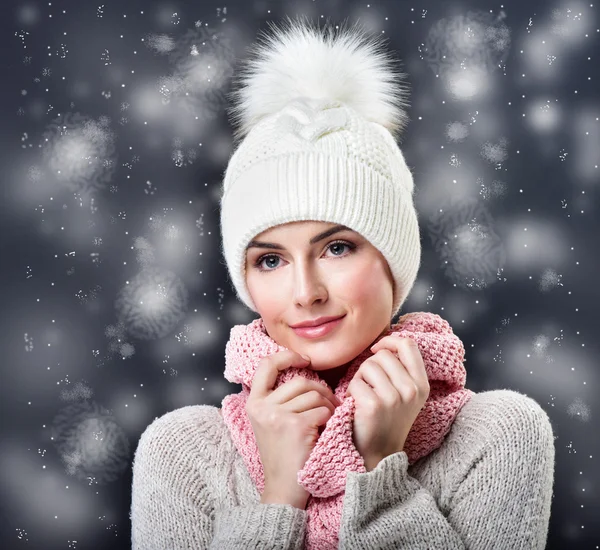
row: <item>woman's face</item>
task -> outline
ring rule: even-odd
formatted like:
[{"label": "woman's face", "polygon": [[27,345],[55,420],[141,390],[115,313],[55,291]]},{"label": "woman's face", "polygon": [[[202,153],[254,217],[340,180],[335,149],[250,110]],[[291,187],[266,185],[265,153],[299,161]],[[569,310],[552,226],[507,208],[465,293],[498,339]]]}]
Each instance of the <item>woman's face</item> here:
[{"label": "woman's face", "polygon": [[[322,371],[345,366],[390,328],[393,300],[393,279],[386,260],[378,250],[359,234],[349,229],[342,230],[311,243],[311,239],[339,224],[316,221],[302,221],[289,223],[270,228],[256,236],[247,249],[246,258],[246,280],[249,292],[265,325],[268,335],[279,344],[311,358],[311,370]],[[346,315],[340,324],[328,334],[316,339],[302,338],[289,326],[323,316],[335,316]],[[279,245],[280,249],[252,246],[255,241]]]}]

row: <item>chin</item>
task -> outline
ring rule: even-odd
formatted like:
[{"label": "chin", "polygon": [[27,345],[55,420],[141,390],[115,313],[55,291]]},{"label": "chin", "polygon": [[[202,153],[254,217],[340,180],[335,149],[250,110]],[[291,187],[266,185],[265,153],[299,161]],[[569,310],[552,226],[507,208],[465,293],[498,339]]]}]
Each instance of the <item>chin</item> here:
[{"label": "chin", "polygon": [[327,361],[321,361],[317,358],[315,359],[309,355],[311,358],[311,364],[307,367],[313,370],[318,371],[322,371],[329,370],[341,367],[345,363],[334,361],[335,362]]}]

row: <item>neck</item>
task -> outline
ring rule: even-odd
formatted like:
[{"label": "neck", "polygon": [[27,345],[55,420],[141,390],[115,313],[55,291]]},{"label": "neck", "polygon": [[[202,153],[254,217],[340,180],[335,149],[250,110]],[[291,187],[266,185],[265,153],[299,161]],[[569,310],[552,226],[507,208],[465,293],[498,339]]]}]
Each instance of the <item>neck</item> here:
[{"label": "neck", "polygon": [[332,390],[335,390],[338,384],[341,379],[346,373],[349,366],[349,363],[334,368],[319,372],[319,376],[326,382]]}]

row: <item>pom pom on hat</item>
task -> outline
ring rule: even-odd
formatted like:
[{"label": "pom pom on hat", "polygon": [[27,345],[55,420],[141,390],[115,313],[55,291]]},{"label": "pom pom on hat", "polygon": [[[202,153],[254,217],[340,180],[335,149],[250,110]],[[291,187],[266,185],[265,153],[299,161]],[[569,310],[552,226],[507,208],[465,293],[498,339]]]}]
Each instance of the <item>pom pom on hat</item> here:
[{"label": "pom pom on hat", "polygon": [[337,34],[335,28],[329,25],[323,30],[302,17],[295,21],[287,17],[281,29],[269,21],[272,35],[263,34],[250,49],[250,58],[239,70],[240,77],[234,80],[234,90],[229,94],[233,104],[228,110],[233,124],[239,126],[234,132],[235,142],[243,139],[255,124],[266,116],[277,113],[291,101],[300,98],[344,103],[352,108],[361,116],[386,128],[396,138],[407,122],[408,86],[401,81],[407,76],[395,66],[396,62],[386,51],[381,37],[369,34],[356,23],[349,30],[342,24]]}]

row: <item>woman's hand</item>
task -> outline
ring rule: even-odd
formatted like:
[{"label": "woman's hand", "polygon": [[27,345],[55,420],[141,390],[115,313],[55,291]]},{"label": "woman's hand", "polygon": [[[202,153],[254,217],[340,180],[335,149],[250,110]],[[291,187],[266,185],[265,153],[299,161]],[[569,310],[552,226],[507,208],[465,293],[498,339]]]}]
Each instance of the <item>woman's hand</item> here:
[{"label": "woman's hand", "polygon": [[310,493],[297,483],[297,476],[316,444],[319,437],[318,428],[326,424],[333,414],[338,403],[331,389],[327,385],[300,376],[296,376],[274,389],[275,383],[280,372],[289,368],[306,368],[311,360],[306,360],[298,353],[288,349],[261,358],[254,376],[250,393],[246,403],[246,409],[255,437],[264,473],[265,483],[261,498],[262,503],[286,503],[301,509],[305,509]]},{"label": "woman's hand", "polygon": [[349,384],[346,394],[354,397],[356,405],[353,426],[353,434],[354,444],[364,460],[367,471],[373,470],[382,459],[396,452],[402,451],[410,429],[429,396],[430,388],[422,356],[416,343],[412,339],[395,336],[386,336],[369,349],[375,354],[364,361]]}]

